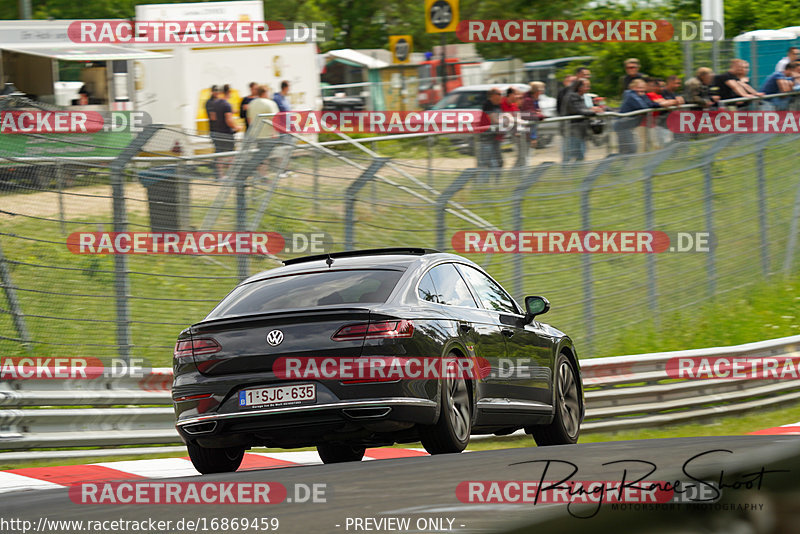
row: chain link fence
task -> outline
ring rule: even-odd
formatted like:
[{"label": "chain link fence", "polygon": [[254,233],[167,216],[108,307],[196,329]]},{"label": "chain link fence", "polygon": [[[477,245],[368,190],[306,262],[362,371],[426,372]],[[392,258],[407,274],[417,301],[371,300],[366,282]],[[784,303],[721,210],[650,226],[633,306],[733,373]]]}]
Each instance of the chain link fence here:
[{"label": "chain link fence", "polygon": [[[81,254],[73,252],[80,233],[211,231],[324,233],[332,250],[418,245],[453,252],[453,235],[461,231],[665,231],[671,236],[709,232],[711,250],[652,254],[519,254],[491,252],[463,254],[485,268],[520,300],[528,294],[546,295],[554,305],[546,320],[573,336],[584,357],[607,355],[616,341],[643,325],[656,325],[663,314],[689,307],[796,267],[800,192],[795,154],[797,135],[730,135],[669,143],[657,150],[623,157],[604,150],[585,162],[563,164],[524,154],[524,145],[511,139],[506,166],[501,169],[476,168],[474,156],[460,152],[458,141],[446,136],[395,136],[384,138],[260,138],[253,129],[233,153],[189,155],[175,153],[194,134],[151,125],[121,144],[98,146],[113,155],[55,156],[18,156],[0,139],[0,353],[9,356],[63,356],[144,358],[155,366],[169,365],[175,337],[181,329],[201,319],[241,278],[271,268],[302,250],[251,255],[125,254]],[[66,139],[55,135],[30,135],[44,151],[61,147]]]}]

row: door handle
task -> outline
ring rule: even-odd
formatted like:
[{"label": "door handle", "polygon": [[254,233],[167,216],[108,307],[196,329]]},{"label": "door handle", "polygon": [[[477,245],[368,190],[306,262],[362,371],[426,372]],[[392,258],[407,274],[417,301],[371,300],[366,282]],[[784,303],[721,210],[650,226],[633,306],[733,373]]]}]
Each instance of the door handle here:
[{"label": "door handle", "polygon": [[502,329],[501,332],[504,336],[508,337],[512,337],[515,333],[515,331],[511,329]]},{"label": "door handle", "polygon": [[467,323],[459,323],[459,327],[462,332],[464,333],[468,333],[473,330],[473,328],[471,324]]}]

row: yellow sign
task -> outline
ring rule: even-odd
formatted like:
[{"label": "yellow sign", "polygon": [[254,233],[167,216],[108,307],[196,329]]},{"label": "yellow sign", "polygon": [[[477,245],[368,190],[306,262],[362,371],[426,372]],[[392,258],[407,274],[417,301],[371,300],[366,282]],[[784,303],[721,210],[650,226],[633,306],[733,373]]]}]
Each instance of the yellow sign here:
[{"label": "yellow sign", "polygon": [[459,0],[425,0],[425,11],[426,33],[432,33],[455,32],[459,23]]},{"label": "yellow sign", "polygon": [[409,63],[411,54],[413,50],[413,44],[412,36],[408,35],[398,35],[396,36],[389,36],[389,43],[392,54],[393,63],[399,64],[402,63]]}]

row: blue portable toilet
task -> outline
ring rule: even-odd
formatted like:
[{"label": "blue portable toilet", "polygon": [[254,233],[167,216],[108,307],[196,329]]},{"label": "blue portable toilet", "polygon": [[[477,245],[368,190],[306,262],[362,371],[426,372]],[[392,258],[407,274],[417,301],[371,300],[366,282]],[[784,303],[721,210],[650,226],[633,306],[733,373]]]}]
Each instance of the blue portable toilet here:
[{"label": "blue portable toilet", "polygon": [[794,46],[800,46],[800,40],[794,32],[778,30],[756,30],[741,34],[733,38],[734,43],[735,57],[742,59],[750,63],[750,85],[757,90],[762,86],[768,76],[772,74],[778,61],[785,56],[789,47]]}]

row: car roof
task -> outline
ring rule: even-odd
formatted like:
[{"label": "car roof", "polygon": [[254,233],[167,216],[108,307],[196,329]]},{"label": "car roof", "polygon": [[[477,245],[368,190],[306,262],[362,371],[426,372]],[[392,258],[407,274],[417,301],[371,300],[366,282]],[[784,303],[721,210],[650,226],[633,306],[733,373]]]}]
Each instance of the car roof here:
[{"label": "car roof", "polygon": [[530,85],[523,83],[499,83],[497,84],[484,84],[463,86],[453,89],[449,94],[458,92],[479,91],[487,91],[492,88],[496,87],[503,91],[507,90],[511,86],[518,88],[530,89]]},{"label": "car roof", "polygon": [[[415,252],[406,252],[402,249],[370,249],[344,253],[314,256],[292,260],[287,260],[287,265],[264,271],[254,275],[242,282],[244,284],[278,276],[330,270],[373,268],[407,270],[412,264],[417,263],[425,265],[435,263],[445,259],[461,261],[466,263],[473,264],[470,260],[454,254],[444,253],[431,249],[407,249]],[[328,264],[328,256],[332,257],[332,264]]]}]

